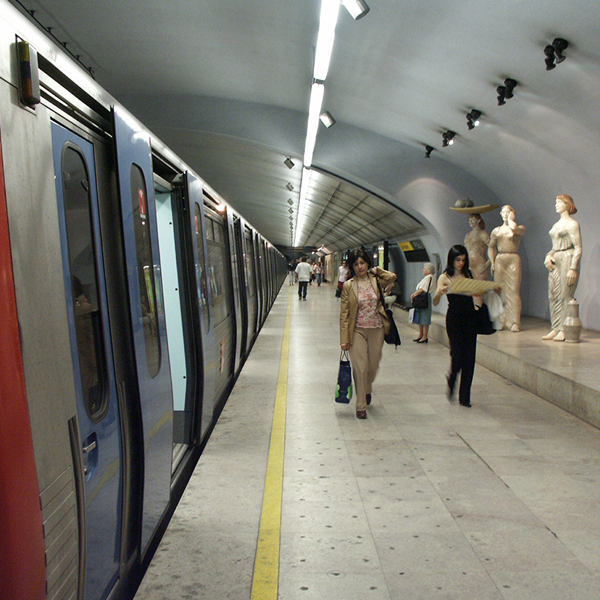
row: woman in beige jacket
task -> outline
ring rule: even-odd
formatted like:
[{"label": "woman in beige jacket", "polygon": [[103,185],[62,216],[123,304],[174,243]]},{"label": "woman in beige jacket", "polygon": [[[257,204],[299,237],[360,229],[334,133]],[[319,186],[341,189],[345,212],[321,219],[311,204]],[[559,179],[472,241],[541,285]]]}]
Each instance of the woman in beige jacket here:
[{"label": "woman in beige jacket", "polygon": [[359,249],[350,254],[349,261],[352,277],[344,283],[341,296],[340,333],[340,342],[342,350],[349,350],[356,390],[356,416],[360,419],[367,419],[366,407],[371,403],[372,385],[378,370],[385,333],[389,332],[389,326],[378,284],[378,280],[385,293],[389,290],[396,279],[396,275],[378,267],[371,269],[371,258],[365,250]]}]

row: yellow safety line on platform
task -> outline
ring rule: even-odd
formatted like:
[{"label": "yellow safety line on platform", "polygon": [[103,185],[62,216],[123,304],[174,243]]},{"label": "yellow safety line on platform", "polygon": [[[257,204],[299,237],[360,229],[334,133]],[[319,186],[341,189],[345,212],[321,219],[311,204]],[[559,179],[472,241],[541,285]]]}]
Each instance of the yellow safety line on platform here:
[{"label": "yellow safety line on platform", "polygon": [[284,330],[273,420],[263,502],[252,589],[251,600],[278,600],[279,561],[281,520],[286,409],[289,354],[289,341],[291,314],[291,300],[292,296],[290,292]]}]

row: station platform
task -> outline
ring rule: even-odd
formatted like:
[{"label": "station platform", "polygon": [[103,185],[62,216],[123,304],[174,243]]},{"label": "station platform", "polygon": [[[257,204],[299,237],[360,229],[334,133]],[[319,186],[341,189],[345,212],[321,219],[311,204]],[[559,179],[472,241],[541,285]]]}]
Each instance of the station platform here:
[{"label": "station platform", "polygon": [[[307,302],[298,301],[297,287],[284,284],[136,595],[136,600],[206,599],[273,600],[587,600],[600,597],[600,430],[590,424],[595,418],[593,398],[599,383],[600,336],[585,331],[580,345],[541,341],[548,323],[524,320],[524,332],[479,336],[471,409],[448,403],[444,394],[449,361],[442,316],[434,315],[429,344],[414,344],[414,327],[406,324],[406,312],[395,310],[403,343],[399,349],[385,348],[367,420],[356,420],[354,407],[333,402],[339,356],[339,303],[330,284],[308,286]],[[525,379],[530,388],[551,398],[551,402],[521,387]],[[574,415],[585,406],[590,423]]]}]

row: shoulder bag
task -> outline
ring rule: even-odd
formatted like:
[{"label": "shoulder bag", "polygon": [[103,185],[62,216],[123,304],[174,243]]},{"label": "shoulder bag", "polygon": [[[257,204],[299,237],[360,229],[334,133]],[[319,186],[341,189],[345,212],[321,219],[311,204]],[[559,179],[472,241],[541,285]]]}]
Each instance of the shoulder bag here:
[{"label": "shoulder bag", "polygon": [[388,344],[392,344],[396,346],[401,345],[401,341],[399,333],[393,317],[393,312],[390,308],[386,308],[384,300],[384,296],[382,288],[378,278],[377,279],[377,283],[379,290],[380,296],[380,300],[383,307],[388,320],[390,326],[387,334],[385,334],[385,342]]},{"label": "shoulder bag", "polygon": [[490,335],[496,332],[490,317],[489,310],[485,302],[479,309],[475,309],[475,327],[477,334],[486,335]]},{"label": "shoulder bag", "polygon": [[414,297],[411,308],[420,309],[424,309],[428,308],[429,300],[429,292],[431,285],[432,279],[431,277],[428,287],[427,291]]}]

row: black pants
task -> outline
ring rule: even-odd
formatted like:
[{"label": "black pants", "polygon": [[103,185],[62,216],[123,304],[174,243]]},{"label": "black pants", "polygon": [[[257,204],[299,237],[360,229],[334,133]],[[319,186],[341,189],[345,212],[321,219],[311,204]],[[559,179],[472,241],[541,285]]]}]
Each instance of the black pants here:
[{"label": "black pants", "polygon": [[472,323],[459,322],[455,322],[451,319],[447,319],[447,332],[450,344],[451,364],[450,374],[448,380],[449,387],[453,389],[459,372],[460,374],[459,402],[462,404],[469,404],[471,387],[474,374],[476,350],[477,335]]},{"label": "black pants", "polygon": [[299,288],[298,293],[299,297],[304,298],[306,298],[307,292],[308,282],[306,281],[299,281]]}]

